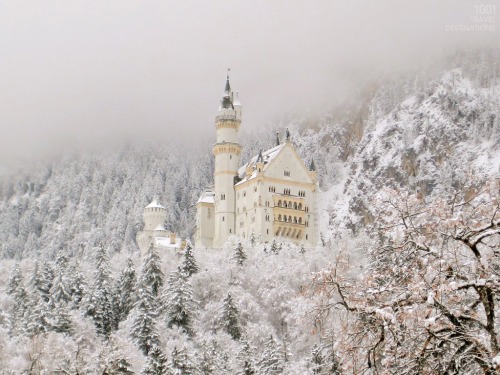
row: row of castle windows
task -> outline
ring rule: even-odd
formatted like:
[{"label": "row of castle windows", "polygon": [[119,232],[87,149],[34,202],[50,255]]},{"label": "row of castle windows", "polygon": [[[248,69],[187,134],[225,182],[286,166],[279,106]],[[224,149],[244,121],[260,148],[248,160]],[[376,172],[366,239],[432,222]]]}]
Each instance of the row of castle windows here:
[{"label": "row of castle windows", "polygon": [[[298,203],[289,201],[283,201],[283,203],[280,199],[277,204],[278,207],[288,208],[299,209],[297,210],[302,210],[302,203]],[[305,207],[306,212],[308,211],[308,207]]]},{"label": "row of castle windows", "polygon": [[290,171],[288,170],[284,170],[284,176],[290,177]]},{"label": "row of castle windows", "polygon": [[[298,224],[302,224],[302,218],[298,217],[300,218],[289,216],[288,217],[285,215],[278,215],[278,221],[291,223]],[[308,226],[308,221],[304,221],[305,226]],[[267,216],[266,219],[268,218]]]}]

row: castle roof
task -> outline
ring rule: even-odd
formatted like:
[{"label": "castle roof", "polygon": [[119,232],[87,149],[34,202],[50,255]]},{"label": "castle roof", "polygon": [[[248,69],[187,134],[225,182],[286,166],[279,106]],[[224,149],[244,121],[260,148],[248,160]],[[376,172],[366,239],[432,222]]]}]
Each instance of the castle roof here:
[{"label": "castle roof", "polygon": [[212,190],[206,189],[201,195],[197,202],[197,204],[200,203],[209,203],[214,204],[215,202],[215,198],[214,200],[215,194]]},{"label": "castle roof", "polygon": [[154,198],[152,202],[147,206],[145,207],[148,208],[160,208],[165,209],[165,207],[164,207],[158,203],[156,198]]},{"label": "castle roof", "polygon": [[[257,176],[257,171],[255,167],[258,162],[263,161],[264,165],[264,171],[265,171],[270,162],[275,158],[284,147],[286,143],[283,143],[279,145],[265,151],[260,151],[258,154],[251,158],[249,162],[240,167],[238,171],[238,176],[242,180],[235,185],[237,185],[249,180]],[[252,167],[254,169],[252,175],[246,178],[246,171],[248,167]]]},{"label": "castle roof", "polygon": [[161,224],[160,224],[153,230],[158,231],[166,231],[165,227]]}]

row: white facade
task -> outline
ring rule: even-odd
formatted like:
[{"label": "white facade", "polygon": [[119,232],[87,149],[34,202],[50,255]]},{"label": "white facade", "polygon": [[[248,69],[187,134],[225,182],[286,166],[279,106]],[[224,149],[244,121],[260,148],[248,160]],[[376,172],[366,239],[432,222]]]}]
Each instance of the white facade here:
[{"label": "white facade", "polygon": [[195,246],[207,248],[212,247],[219,248],[223,246],[229,236],[234,234],[246,239],[252,235],[266,242],[276,238],[284,238],[309,246],[314,246],[317,242],[317,206],[316,202],[317,178],[313,162],[311,168],[307,168],[292,144],[288,132],[285,142],[252,158],[249,162],[239,168],[241,147],[238,143],[237,135],[241,122],[241,105],[237,97],[233,95],[227,78],[225,92],[215,121],[217,140],[212,149],[215,157],[214,188],[206,190],[197,202]]}]

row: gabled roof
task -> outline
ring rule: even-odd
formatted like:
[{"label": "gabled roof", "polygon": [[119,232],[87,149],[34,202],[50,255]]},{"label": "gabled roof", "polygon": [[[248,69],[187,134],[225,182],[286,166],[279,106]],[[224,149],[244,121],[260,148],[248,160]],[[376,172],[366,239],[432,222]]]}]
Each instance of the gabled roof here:
[{"label": "gabled roof", "polygon": [[247,178],[246,175],[246,170],[249,166],[253,168],[261,158],[264,163],[264,171],[265,171],[270,162],[279,154],[281,150],[285,147],[286,143],[281,144],[258,154],[251,158],[250,161],[239,168],[238,173],[239,179],[243,179],[235,185],[237,185],[256,177],[258,171],[254,170],[251,176]]}]

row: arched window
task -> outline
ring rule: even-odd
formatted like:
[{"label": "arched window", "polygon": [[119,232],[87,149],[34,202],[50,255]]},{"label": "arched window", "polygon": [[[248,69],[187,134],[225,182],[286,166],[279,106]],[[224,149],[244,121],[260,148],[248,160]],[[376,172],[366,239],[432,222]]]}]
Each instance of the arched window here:
[{"label": "arched window", "polygon": [[299,203],[298,208],[300,211],[302,208],[302,203]]},{"label": "arched window", "polygon": [[282,217],[280,214],[278,217],[278,221],[282,221]]},{"label": "arched window", "polygon": [[298,208],[297,203],[294,203],[294,209],[297,209]]},{"label": "arched window", "polygon": [[290,222],[292,222],[292,218],[290,215],[288,218],[289,223]]}]

